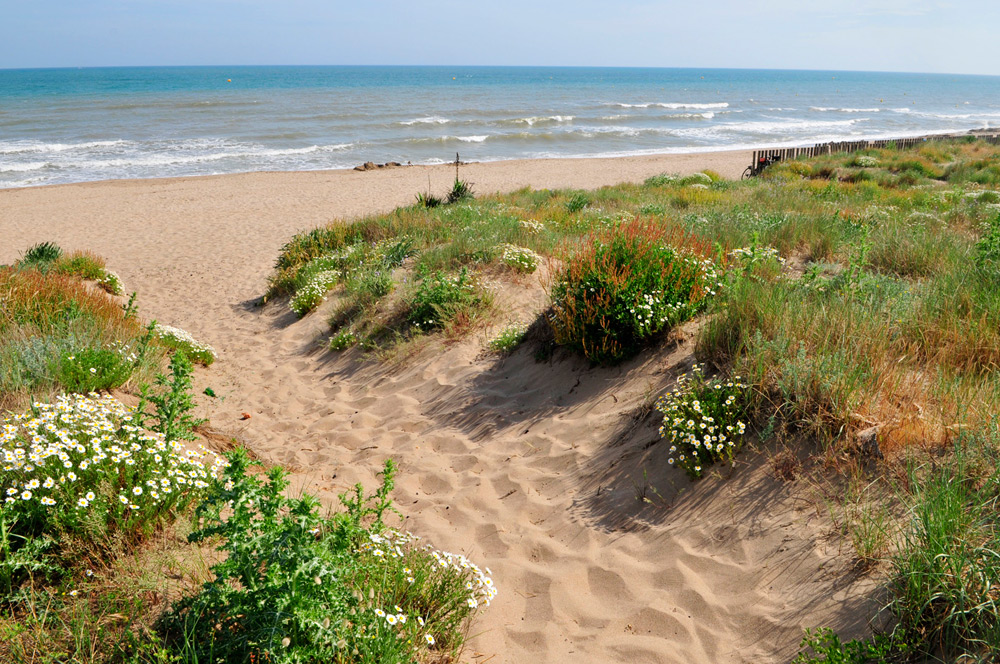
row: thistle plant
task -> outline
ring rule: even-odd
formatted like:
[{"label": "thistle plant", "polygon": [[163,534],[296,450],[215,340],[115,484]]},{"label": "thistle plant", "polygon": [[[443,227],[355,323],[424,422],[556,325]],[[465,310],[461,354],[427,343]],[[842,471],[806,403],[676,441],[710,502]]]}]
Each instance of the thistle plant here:
[{"label": "thistle plant", "polygon": [[396,466],[388,460],[383,468],[381,486],[369,496],[358,485],[352,493],[340,496],[344,510],[328,518],[319,515],[319,501],[308,495],[292,499],[283,494],[288,484],[284,471],[272,467],[264,477],[251,471],[253,464],[242,449],[228,454],[230,464],[196,511],[201,527],[189,536],[193,542],[213,538],[227,557],[212,568],[214,576],[197,595],[177,601],[161,623],[175,649],[189,661],[347,662],[413,662],[430,658],[453,661],[462,647],[468,621],[497,595],[492,579],[466,557],[419,546],[417,537],[388,528],[383,519],[393,510],[390,496]]},{"label": "thistle plant", "polygon": [[[156,386],[162,389],[152,394],[146,387],[142,391],[140,403],[135,412],[133,419],[135,426],[151,429],[163,435],[166,442],[171,443],[181,440],[195,440],[193,429],[205,420],[193,418],[189,413],[194,407],[191,391],[191,380],[192,366],[183,351],[176,351],[169,362],[170,375],[157,374],[155,381]],[[150,403],[156,408],[151,411],[147,410],[146,403]]]}]

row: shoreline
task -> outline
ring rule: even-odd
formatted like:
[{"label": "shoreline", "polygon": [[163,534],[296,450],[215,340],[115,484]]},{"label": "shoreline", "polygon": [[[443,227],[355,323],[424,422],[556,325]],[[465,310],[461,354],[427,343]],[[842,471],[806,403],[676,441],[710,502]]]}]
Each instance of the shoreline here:
[{"label": "shoreline", "polygon": [[[745,157],[749,166],[752,150],[761,148],[736,148],[708,149],[689,152],[671,152],[606,156],[570,156],[531,158],[519,158],[461,162],[461,169],[495,168],[512,169],[518,166],[541,165],[548,167],[565,162],[575,163],[588,162],[603,163],[634,162],[626,167],[630,171],[648,164],[661,164],[665,167],[676,161],[677,168],[690,170],[678,170],[683,175],[707,168],[718,169],[711,165],[699,167],[691,162],[705,158],[711,164],[719,165],[738,155]],[[340,168],[297,170],[268,170],[192,175],[132,178],[118,178],[0,188],[0,196],[8,195],[12,192],[43,190],[71,187],[129,186],[141,183],[175,183],[187,181],[210,181],[229,178],[266,177],[288,177],[299,176],[305,178],[327,177],[355,173],[367,175],[377,172],[396,172],[454,170],[454,161],[430,164],[402,164],[398,166],[360,171],[354,166]],[[738,180],[741,170],[731,177]],[[667,171],[650,172],[650,176]],[[604,184],[618,184],[616,180]],[[489,193],[500,191],[491,189]]]},{"label": "shoreline", "polygon": [[[680,169],[690,168],[693,160],[705,159],[718,166],[725,157],[713,158],[717,155],[733,157],[738,154],[746,156],[748,166],[754,152],[810,147],[817,145],[871,141],[921,138],[928,139],[961,138],[969,136],[991,136],[1000,134],[1000,128],[977,127],[959,131],[923,132],[898,132],[859,137],[845,137],[817,142],[794,140],[764,144],[717,147],[698,146],[689,150],[683,148],[660,151],[598,155],[570,155],[529,158],[517,157],[461,162],[461,168],[498,165],[555,164],[562,162],[664,162],[664,167],[676,159]],[[279,175],[286,176],[296,174],[317,176],[355,172],[402,171],[413,169],[454,169],[454,162],[428,163],[399,163],[389,168],[363,169],[359,167],[372,162],[367,161],[360,164],[335,168],[296,170],[260,170],[223,173],[86,180],[75,182],[0,187],[0,196],[5,192],[77,186],[96,186],[104,184],[142,182],[167,182],[264,175]],[[743,169],[733,170],[729,174],[712,165],[690,171],[678,170],[681,175],[710,167],[729,179],[738,179]],[[619,183],[602,181],[599,186]],[[487,192],[494,193],[511,189],[498,189]],[[670,171],[658,171],[652,175]]]}]

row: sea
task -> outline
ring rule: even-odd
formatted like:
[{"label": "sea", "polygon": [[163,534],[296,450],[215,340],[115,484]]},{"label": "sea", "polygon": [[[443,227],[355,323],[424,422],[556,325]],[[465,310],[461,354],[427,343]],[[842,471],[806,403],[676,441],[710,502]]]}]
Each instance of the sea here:
[{"label": "sea", "polygon": [[1000,127],[1000,76],[787,70],[633,68],[387,66],[209,66],[0,70],[0,187],[6,188],[113,179],[151,178],[263,171],[295,171],[352,168],[367,161],[424,164],[464,161],[620,156],[811,145],[818,142],[899,137]]}]

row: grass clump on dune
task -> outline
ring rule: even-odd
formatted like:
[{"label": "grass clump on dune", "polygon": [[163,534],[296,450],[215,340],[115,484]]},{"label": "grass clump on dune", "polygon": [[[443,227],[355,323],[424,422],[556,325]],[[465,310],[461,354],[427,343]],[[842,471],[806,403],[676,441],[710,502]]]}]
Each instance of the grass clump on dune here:
[{"label": "grass clump on dune", "polygon": [[57,269],[40,270],[36,259],[20,267],[0,268],[0,409],[17,409],[35,398],[50,398],[61,391],[85,392],[131,386],[151,379],[163,352],[150,344],[150,334],[130,312],[103,293],[87,286],[79,277],[61,273]]}]

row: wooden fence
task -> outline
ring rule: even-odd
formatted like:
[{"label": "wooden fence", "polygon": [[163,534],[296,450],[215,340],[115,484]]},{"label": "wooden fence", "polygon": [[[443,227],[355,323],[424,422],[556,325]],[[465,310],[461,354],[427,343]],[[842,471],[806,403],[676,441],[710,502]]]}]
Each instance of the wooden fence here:
[{"label": "wooden fence", "polygon": [[[935,136],[913,137],[903,138],[822,143],[807,147],[781,148],[764,149],[753,151],[753,164],[758,164],[761,158],[776,158],[782,161],[804,157],[812,157],[836,153],[853,152],[869,149],[881,149],[893,145],[899,149],[910,148],[928,142],[936,140],[952,140],[963,137],[952,135],[937,135]],[[1000,134],[993,135],[971,135],[978,139],[995,145],[1000,144]]]}]

